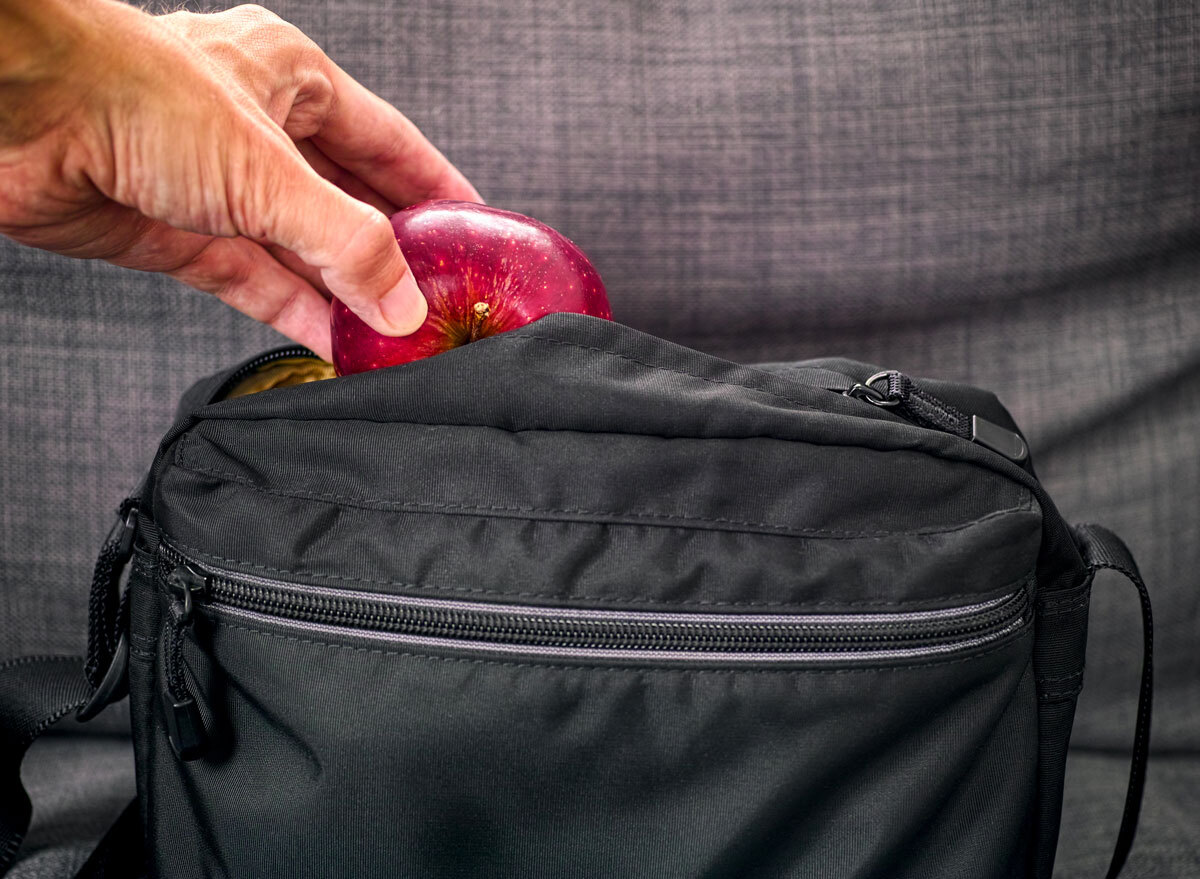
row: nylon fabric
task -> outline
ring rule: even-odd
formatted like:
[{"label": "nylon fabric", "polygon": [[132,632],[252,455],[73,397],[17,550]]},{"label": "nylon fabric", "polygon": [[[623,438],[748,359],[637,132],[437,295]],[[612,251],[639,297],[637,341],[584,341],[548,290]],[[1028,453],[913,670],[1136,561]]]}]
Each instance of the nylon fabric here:
[{"label": "nylon fabric", "polygon": [[[1200,307],[1198,100],[1200,13],[1192,0],[1062,5],[966,0],[950,3],[671,2],[600,6],[584,2],[408,2],[400,9],[370,0],[325,4],[281,0],[270,7],[297,25],[366,86],[403,110],[496,204],[533,214],[578,240],[606,277],[620,319],[661,336],[740,360],[791,359],[837,350],[907,371],[985,384],[1001,394],[1030,435],[1047,488],[1065,515],[1111,522],[1138,552],[1160,608],[1156,745],[1164,755],[1196,753],[1200,708],[1195,642],[1200,405]],[[271,329],[166,278],[0,243],[6,306],[0,314],[3,357],[3,598],[0,656],[82,651],[86,581],[112,505],[147,464],[188,381],[280,340]],[[1119,590],[1100,589],[1093,600],[1087,685],[1075,727],[1075,742],[1104,751],[1125,747],[1133,714],[1139,644],[1129,631],[1137,607]],[[1132,856],[1132,876],[1200,875],[1200,853],[1181,771],[1178,796],[1162,795]],[[1108,857],[1090,812],[1075,812],[1072,875],[1098,875]],[[1082,805],[1102,810],[1109,780],[1096,760]]]},{"label": "nylon fabric", "polygon": [[1152,710],[1154,625],[1149,593],[1129,549],[1119,537],[1104,527],[1093,524],[1082,524],[1075,529],[1086,562],[1093,573],[1105,569],[1115,570],[1128,579],[1138,592],[1142,620],[1143,654],[1136,724],[1128,788],[1116,845],[1107,875],[1108,879],[1117,879],[1132,847],[1138,824],[1146,776],[1146,764],[1149,756]]},{"label": "nylon fabric", "polygon": [[[711,358],[616,325],[577,316],[551,316],[527,328],[408,366],[213,402],[208,397],[233,370],[198,383],[160,447],[145,498],[156,530],[138,547],[130,583],[131,685],[140,792],[152,868],[160,877],[260,875],[271,864],[290,875],[533,876],[925,876],[970,871],[979,877],[1048,876],[1053,859],[1074,690],[1043,699],[1060,656],[1080,657],[1085,629],[1068,625],[1048,658],[1029,619],[994,643],[945,657],[730,668],[717,662],[549,658],[346,634],[202,605],[181,646],[184,671],[211,740],[202,759],[181,762],[167,743],[160,700],[173,617],[160,541],[204,565],[326,589],[555,607],[722,612],[910,612],[975,603],[1023,589],[1041,602],[1076,593],[1086,576],[1071,536],[1031,473],[962,438],[923,428],[774,368],[761,370]],[[988,395],[950,388],[956,406]]]}]

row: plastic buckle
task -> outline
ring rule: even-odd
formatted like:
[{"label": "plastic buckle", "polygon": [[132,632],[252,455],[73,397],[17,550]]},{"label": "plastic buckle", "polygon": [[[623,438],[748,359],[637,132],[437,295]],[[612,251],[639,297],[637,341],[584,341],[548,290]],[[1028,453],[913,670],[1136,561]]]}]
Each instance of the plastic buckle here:
[{"label": "plastic buckle", "polygon": [[109,536],[110,540],[118,539],[118,554],[117,559],[118,563],[123,564],[131,557],[133,544],[137,528],[137,516],[138,508],[136,502],[129,507],[123,518],[118,512],[117,520]]}]

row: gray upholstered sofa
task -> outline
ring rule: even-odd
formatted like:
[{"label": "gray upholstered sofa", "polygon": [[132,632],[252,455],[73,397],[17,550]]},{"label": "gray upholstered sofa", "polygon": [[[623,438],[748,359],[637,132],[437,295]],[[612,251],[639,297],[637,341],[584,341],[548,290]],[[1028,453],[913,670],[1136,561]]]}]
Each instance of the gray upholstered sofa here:
[{"label": "gray upholstered sofa", "polygon": [[[1130,877],[1200,876],[1200,285],[1200,15],[1193,0],[1033,3],[1014,0],[613,0],[273,0],[267,5],[305,30],[351,73],[408,113],[496,205],[533,214],[573,237],[598,263],[621,321],[715,354],[748,361],[844,355],[921,375],[966,380],[996,390],[1028,433],[1039,473],[1068,518],[1102,521],[1122,533],[1141,562],[1155,601],[1158,678],[1152,760],[1139,839],[1126,869]],[[274,333],[211,299],[162,278],[64,259],[0,242],[0,418],[0,656],[81,650],[90,567],[117,504],[147,466],[183,389],[196,378],[281,341]],[[1133,590],[1102,575],[1094,597],[1086,683],[1075,727],[1058,876],[1101,876],[1120,815],[1136,697],[1139,627]],[[132,791],[132,759],[118,708],[87,729],[66,727],[35,747],[25,778],[39,795],[34,829],[16,876],[65,876]]]}]

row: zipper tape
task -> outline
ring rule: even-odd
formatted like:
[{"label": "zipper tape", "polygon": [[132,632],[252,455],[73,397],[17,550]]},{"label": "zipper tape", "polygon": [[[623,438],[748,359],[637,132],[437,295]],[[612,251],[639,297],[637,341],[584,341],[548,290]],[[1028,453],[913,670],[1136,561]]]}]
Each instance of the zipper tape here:
[{"label": "zipper tape", "polygon": [[672,659],[701,657],[743,662],[813,659],[904,658],[970,649],[1003,636],[1026,622],[1030,597],[1024,585],[1008,595],[957,607],[917,611],[811,614],[755,614],[627,611],[517,605],[380,594],[290,583],[201,565],[164,545],[161,550],[171,569],[164,582],[175,597],[173,623],[177,638],[181,636],[196,606],[312,632],[386,639],[417,645],[527,653],[531,655]]},{"label": "zipper tape", "polygon": [[[861,650],[752,652],[742,651],[565,647],[506,643],[431,637],[389,632],[368,632],[358,629],[318,623],[287,621],[287,629],[322,636],[357,637],[420,648],[463,650],[480,653],[496,653],[528,657],[593,660],[633,660],[663,662],[698,662],[728,664],[820,663],[866,661],[891,661],[930,657],[951,653],[967,652],[1000,640],[1024,626],[1025,618],[1019,615],[1001,629],[975,637],[917,647]],[[216,613],[260,624],[280,625],[283,621],[276,617],[232,607],[220,607]]]}]

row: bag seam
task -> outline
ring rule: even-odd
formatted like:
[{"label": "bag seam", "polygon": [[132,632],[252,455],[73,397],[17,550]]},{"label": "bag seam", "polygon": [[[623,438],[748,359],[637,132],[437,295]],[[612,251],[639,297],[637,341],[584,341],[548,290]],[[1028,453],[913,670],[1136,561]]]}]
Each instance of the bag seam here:
[{"label": "bag seam", "polygon": [[1066,615],[1088,607],[1090,601],[1090,597],[1065,605],[1059,604],[1051,605],[1047,601],[1045,607],[1038,610],[1038,616],[1043,617],[1053,617]]},{"label": "bag seam", "polygon": [[[176,449],[174,465],[181,470],[242,485],[250,490],[265,494],[366,509],[400,511],[420,514],[480,516],[484,517],[533,519],[555,516],[589,516],[598,518],[588,523],[609,526],[636,526],[687,528],[733,532],[750,529],[789,536],[857,540],[880,540],[896,536],[917,537],[955,533],[1003,516],[1032,510],[1033,495],[1025,491],[1023,501],[1014,506],[992,511],[980,517],[948,528],[905,531],[854,531],[833,529],[803,528],[775,523],[737,520],[719,517],[684,516],[639,512],[616,512],[591,510],[403,501],[386,498],[363,498],[331,492],[317,492],[300,489],[287,490],[262,486],[239,474],[214,468],[203,467],[184,459],[184,451],[193,440],[186,434]],[[647,520],[633,523],[618,521],[624,519]],[[503,513],[515,515],[496,516]],[[732,528],[718,526],[742,526]]]},{"label": "bag seam", "polygon": [[761,394],[790,403],[808,411],[826,412],[819,407],[775,392],[738,383],[706,377],[695,373],[648,362],[607,348],[593,346],[532,334],[521,333],[506,337],[502,336],[494,337],[495,343],[502,342],[512,344],[525,340],[538,341],[563,347],[569,347],[603,354],[632,362],[651,369],[698,380],[708,383],[740,389]]},{"label": "bag seam", "polygon": [[1037,677],[1038,684],[1045,683],[1058,683],[1066,681],[1074,681],[1081,677],[1084,673],[1084,668],[1067,675]]},{"label": "bag seam", "polygon": [[[669,601],[660,599],[637,597],[605,597],[577,595],[573,599],[605,604],[645,604],[657,606],[704,607],[910,607],[935,603],[934,599],[915,601],[858,600],[842,601],[826,600],[811,602],[780,601],[776,602],[736,602],[695,600],[689,601]],[[541,592],[529,592],[462,587],[449,585],[417,583],[375,579],[317,572],[305,572],[303,576],[315,579],[398,588],[440,591],[461,594],[527,598],[561,598]],[[162,535],[165,543],[202,559],[232,564],[285,577],[297,577],[297,572],[206,552],[172,536],[164,531]],[[936,601],[967,599],[978,599],[993,592],[1002,593],[1032,586],[1036,580],[1036,569],[1025,573],[1007,583],[986,592],[976,592],[939,595]],[[156,580],[153,588],[161,591]]]}]

